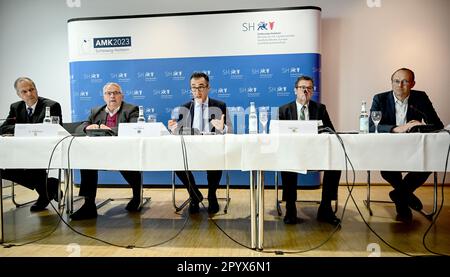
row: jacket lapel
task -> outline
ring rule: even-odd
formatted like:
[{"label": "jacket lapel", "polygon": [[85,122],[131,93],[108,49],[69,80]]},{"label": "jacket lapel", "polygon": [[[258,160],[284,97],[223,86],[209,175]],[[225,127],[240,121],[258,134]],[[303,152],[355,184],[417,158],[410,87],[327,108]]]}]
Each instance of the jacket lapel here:
[{"label": "jacket lapel", "polygon": [[290,104],[289,109],[290,112],[289,113],[291,116],[292,117],[287,119],[294,120],[298,120],[297,107],[296,101],[294,101]]},{"label": "jacket lapel", "polygon": [[392,122],[392,124],[396,125],[395,107],[394,97],[393,95],[393,91],[391,91],[388,96],[387,99],[387,118],[391,118]]}]

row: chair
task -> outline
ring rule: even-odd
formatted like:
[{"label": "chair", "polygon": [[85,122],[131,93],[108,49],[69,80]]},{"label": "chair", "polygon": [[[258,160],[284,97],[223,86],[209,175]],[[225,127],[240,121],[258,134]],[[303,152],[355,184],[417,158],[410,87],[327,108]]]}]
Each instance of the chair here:
[{"label": "chair", "polygon": [[[176,172],[172,171],[172,203],[175,210],[177,212],[181,211],[184,207],[190,203],[190,198],[186,199],[180,206],[177,206],[176,201],[176,194],[175,177],[175,173]],[[226,197],[224,198],[220,198],[219,196],[218,200],[225,200],[226,204],[224,208],[224,212],[226,215],[229,205],[231,199],[229,195],[229,175],[227,171],[226,176]]]},{"label": "chair", "polygon": [[[282,215],[281,204],[283,200],[280,200],[278,190],[279,190],[278,186],[279,182],[279,173],[277,170],[275,173],[274,179],[275,177],[275,185],[276,201],[275,205],[278,215],[280,216]],[[295,202],[312,203],[319,204],[322,202],[319,200],[298,200]],[[335,202],[334,208],[334,212],[336,213],[338,209],[338,201],[337,199],[333,199]],[[308,173],[310,172],[309,170]]]},{"label": "chair", "polygon": [[[70,197],[68,198],[68,202],[69,206],[67,210],[68,214],[73,212],[73,202],[75,202],[82,199],[82,197],[73,198],[73,183],[74,185],[73,178],[73,171],[70,172],[66,173],[66,178],[70,180]],[[72,135],[77,136],[85,136],[85,134],[78,128],[82,123],[83,125],[84,121],[80,121],[82,122],[63,123],[63,127]],[[119,200],[126,200],[131,198],[109,198],[102,201],[98,204],[96,205],[98,209],[102,207],[108,203],[112,201]],[[148,197],[144,198],[143,195],[143,185],[141,188],[141,200],[142,206],[146,205],[151,199],[151,197]],[[142,175],[142,171],[141,174],[141,178],[143,178]]]},{"label": "chair", "polygon": [[[24,203],[19,203],[16,201],[15,194],[15,187],[16,183],[15,182],[11,182],[11,195],[7,198],[11,197],[11,199],[13,203],[16,207],[17,208],[28,205],[37,201],[37,199],[35,200],[28,201]],[[62,190],[58,189],[58,209],[59,209],[64,206],[64,203],[62,203],[62,196],[61,191]],[[61,184],[61,169],[58,169],[58,176],[59,184]]]},{"label": "chair", "polygon": [[[69,207],[66,211],[71,214],[73,211],[73,203],[84,198],[82,197],[78,197],[74,199],[73,196],[73,183],[74,185],[73,176],[73,172],[72,170],[69,177],[71,180],[70,193],[69,193],[71,197],[69,205]],[[110,202],[114,201],[127,200],[131,200],[131,197],[126,197],[122,198],[108,198],[104,200],[100,201],[100,203],[96,204],[96,208],[99,209],[104,206]],[[140,183],[142,183],[141,188],[141,194],[140,192],[141,200],[140,198],[141,207],[145,206],[151,199],[151,197],[143,197],[143,182]],[[141,171],[141,178],[143,178],[143,175]]]},{"label": "chair", "polygon": [[[369,212],[370,216],[373,216],[373,212],[371,208],[371,204],[372,202],[377,203],[393,203],[392,201],[384,200],[372,200],[371,197],[371,172],[367,170],[367,196],[366,200],[363,200],[364,205],[365,205]],[[437,211],[437,181],[437,172],[433,172],[434,184],[433,203],[433,207],[431,212],[420,211],[420,213],[426,217],[427,219],[432,220],[434,215]]]}]

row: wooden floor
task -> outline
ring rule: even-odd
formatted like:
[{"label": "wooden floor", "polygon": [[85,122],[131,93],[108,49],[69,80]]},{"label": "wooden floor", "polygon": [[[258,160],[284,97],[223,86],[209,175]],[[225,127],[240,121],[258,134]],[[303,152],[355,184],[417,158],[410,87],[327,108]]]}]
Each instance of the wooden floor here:
[{"label": "wooden floor", "polygon": [[[177,215],[172,206],[170,189],[145,189],[144,195],[153,199],[140,213],[129,213],[125,210],[126,200],[114,201],[99,209],[99,217],[95,220],[65,223],[61,221],[55,211],[49,206],[48,212],[30,213],[29,206],[17,208],[13,205],[10,198],[4,200],[5,244],[19,245],[8,248],[0,248],[0,257],[47,256],[146,256],[153,257],[180,256],[187,257],[194,256],[245,257],[276,256],[273,251],[283,251],[285,257],[299,256],[366,257],[371,253],[367,250],[380,248],[378,252],[382,257],[405,256],[401,251],[410,255],[430,255],[422,243],[422,239],[431,222],[422,215],[413,211],[413,222],[408,225],[395,221],[395,206],[391,204],[372,203],[374,216],[369,215],[363,204],[366,194],[366,187],[360,186],[354,189],[353,194],[362,216],[350,198],[345,211],[342,228],[333,233],[334,227],[325,223],[320,223],[315,220],[318,205],[307,203],[297,203],[299,216],[305,219],[304,223],[293,226],[286,226],[274,208],[275,196],[273,190],[265,190],[265,234],[264,251],[250,250],[250,233],[249,190],[231,189],[231,204],[227,214],[223,213],[223,202],[219,201],[222,211],[210,220],[204,207],[199,214],[191,217],[186,210]],[[430,230],[425,240],[428,247],[434,252],[450,254],[450,206],[447,201],[434,225]],[[131,195],[131,189],[98,189],[98,199],[126,197]],[[416,194],[423,202],[426,210],[431,210],[433,188],[429,186],[417,190]],[[387,195],[391,188],[387,186],[376,186],[372,191],[373,199],[388,199]],[[19,187],[16,191],[18,201],[24,201],[36,198],[35,192]],[[346,186],[341,186],[339,193],[339,208],[338,215],[341,216],[348,193]],[[321,190],[306,191],[300,190],[299,199],[319,199]],[[181,202],[187,195],[183,189],[177,189],[177,199]],[[450,199],[450,186],[445,188],[445,198]],[[8,195],[11,189],[5,188],[3,194]],[[224,196],[224,190],[219,190],[219,197]],[[372,231],[364,223],[363,218],[367,221]],[[63,219],[67,221],[67,216],[63,212]],[[384,243],[380,238],[390,244],[393,248]],[[79,207],[81,201],[74,205]]]}]

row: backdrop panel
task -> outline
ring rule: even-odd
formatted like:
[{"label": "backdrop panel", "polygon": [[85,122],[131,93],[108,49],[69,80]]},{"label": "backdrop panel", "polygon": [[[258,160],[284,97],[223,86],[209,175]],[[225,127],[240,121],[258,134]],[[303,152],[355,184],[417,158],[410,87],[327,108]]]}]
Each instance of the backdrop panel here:
[{"label": "backdrop panel", "polygon": [[[246,126],[249,102],[254,101],[257,106],[269,106],[274,117],[277,113],[277,107],[294,99],[294,82],[301,74],[313,77],[316,86],[313,99],[320,102],[320,7],[296,7],[275,10],[246,10],[136,16],[70,19],[68,23],[71,87],[72,121],[81,121],[86,119],[92,107],[104,104],[102,96],[102,86],[108,82],[118,82],[122,87],[126,102],[144,106],[146,115],[156,112],[158,121],[166,123],[170,116],[171,109],[190,100],[189,78],[193,71],[202,71],[210,76],[211,89],[210,97],[225,101],[233,118],[234,133],[247,133]],[[170,173],[145,173],[145,184],[170,184]],[[230,180],[234,184],[248,184],[248,174],[232,171]],[[122,183],[123,179],[112,173],[101,173],[100,183]],[[301,182],[317,185],[318,179],[316,175]],[[206,178],[201,174],[198,183],[206,183]],[[269,182],[274,179],[267,176]]]}]

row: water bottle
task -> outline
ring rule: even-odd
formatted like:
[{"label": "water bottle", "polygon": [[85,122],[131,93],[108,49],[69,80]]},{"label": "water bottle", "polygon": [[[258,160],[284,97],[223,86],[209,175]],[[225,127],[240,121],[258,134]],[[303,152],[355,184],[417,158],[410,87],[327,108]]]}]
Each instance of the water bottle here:
[{"label": "water bottle", "polygon": [[254,102],[250,102],[249,121],[249,134],[257,134],[258,132],[258,121],[255,104]]},{"label": "water bottle", "polygon": [[366,102],[364,101],[362,101],[361,108],[360,116],[360,120],[359,133],[364,134],[368,133],[369,131],[369,117],[366,108]]},{"label": "water bottle", "polygon": [[144,110],[143,106],[139,106],[139,116],[137,120],[138,123],[145,123]]},{"label": "water bottle", "polygon": [[52,123],[52,119],[50,113],[50,107],[46,107],[45,110],[45,116],[43,122],[45,124],[50,124]]}]

